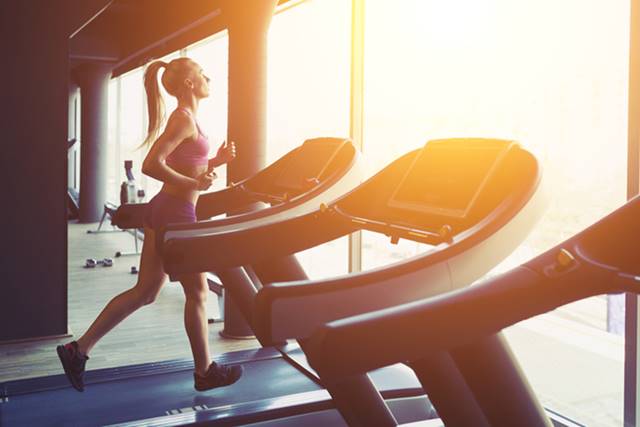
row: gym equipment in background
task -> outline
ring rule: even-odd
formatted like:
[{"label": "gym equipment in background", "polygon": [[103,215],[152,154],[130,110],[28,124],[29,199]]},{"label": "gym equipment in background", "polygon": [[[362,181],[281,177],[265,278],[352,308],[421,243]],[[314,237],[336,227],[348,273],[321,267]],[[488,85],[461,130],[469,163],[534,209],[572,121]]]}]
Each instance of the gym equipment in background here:
[{"label": "gym equipment in background", "polygon": [[[87,233],[94,234],[112,232],[118,232],[130,230],[133,234],[135,251],[130,252],[117,251],[114,256],[117,258],[123,256],[140,254],[139,245],[140,238],[139,233],[143,233],[142,228],[142,224],[138,227],[125,228],[115,229],[117,224],[113,221],[120,207],[108,201],[104,203],[103,215],[96,230],[88,230]],[[120,206],[131,204],[141,204],[145,196],[144,190],[137,187],[132,170],[133,166],[133,161],[129,160],[124,160],[125,174],[128,180],[121,182],[120,193]],[[101,230],[107,217],[109,219],[112,227],[112,230]]]},{"label": "gym equipment in background", "polygon": [[115,228],[111,223],[112,229],[107,230],[103,230],[102,228],[104,224],[106,219],[111,219],[115,213],[118,207],[114,204],[110,202],[105,202],[103,206],[103,213],[100,221],[96,230],[87,230],[87,234],[96,234],[103,233],[120,232],[125,230],[119,230]]},{"label": "gym equipment in background", "polygon": [[87,268],[94,268],[99,265],[103,266],[104,267],[112,267],[113,265],[113,260],[110,258],[106,258],[98,260],[91,258],[87,258],[89,259],[86,259],[84,267]]},{"label": "gym equipment in background", "polygon": [[135,178],[132,171],[133,166],[133,162],[130,160],[125,160],[124,162],[125,174],[128,180],[121,183],[120,194],[120,205],[129,204],[138,204],[142,202],[145,196],[145,191],[142,189],[136,186]]},{"label": "gym equipment in background", "polygon": [[[120,193],[120,206],[131,204],[140,204],[143,202],[145,195],[144,189],[138,188],[132,171],[133,163],[131,160],[125,160],[124,164],[127,181],[123,181],[121,184]],[[115,257],[119,257],[129,255],[139,255],[140,253],[139,246],[140,234],[144,234],[142,225],[141,227],[136,227],[129,229],[133,231],[135,248],[134,252],[123,252],[119,251],[115,253]],[[112,225],[114,225],[113,218],[116,214],[117,210],[112,214],[111,219]]]}]

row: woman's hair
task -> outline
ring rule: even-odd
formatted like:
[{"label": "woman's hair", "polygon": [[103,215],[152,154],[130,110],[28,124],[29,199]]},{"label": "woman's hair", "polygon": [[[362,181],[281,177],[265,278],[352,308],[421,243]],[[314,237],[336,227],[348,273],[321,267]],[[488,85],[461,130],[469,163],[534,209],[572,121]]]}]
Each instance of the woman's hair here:
[{"label": "woman's hair", "polygon": [[172,60],[168,63],[161,61],[155,61],[148,65],[144,74],[144,84],[147,97],[147,102],[149,118],[147,135],[140,147],[147,146],[153,142],[157,138],[161,128],[164,124],[165,120],[165,106],[158,82],[158,73],[161,68],[165,68],[161,78],[164,89],[171,95],[176,97],[181,87],[181,80],[187,77],[188,68],[186,66],[191,59],[183,57]]}]

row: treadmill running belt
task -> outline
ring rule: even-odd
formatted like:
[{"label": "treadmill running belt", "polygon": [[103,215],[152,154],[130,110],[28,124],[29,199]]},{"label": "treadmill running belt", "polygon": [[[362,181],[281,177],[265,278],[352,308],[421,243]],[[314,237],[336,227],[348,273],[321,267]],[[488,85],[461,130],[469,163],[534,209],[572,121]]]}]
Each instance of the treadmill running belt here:
[{"label": "treadmill running belt", "polygon": [[270,359],[243,363],[244,375],[235,385],[197,393],[193,387],[193,374],[191,369],[175,372],[109,381],[89,385],[84,393],[80,393],[69,387],[61,389],[44,391],[11,397],[4,403],[0,403],[0,425],[104,425],[157,417],[183,411],[212,408],[242,402],[261,400],[289,394],[311,391],[320,389],[314,382],[299,373],[295,368],[279,359]]}]

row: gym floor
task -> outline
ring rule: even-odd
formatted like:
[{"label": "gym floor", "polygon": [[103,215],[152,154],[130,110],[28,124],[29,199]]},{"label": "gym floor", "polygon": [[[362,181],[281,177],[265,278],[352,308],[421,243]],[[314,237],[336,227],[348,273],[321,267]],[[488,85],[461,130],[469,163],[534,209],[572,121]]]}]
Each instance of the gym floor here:
[{"label": "gym floor", "polygon": [[[619,336],[602,332],[607,303],[603,297],[581,301],[548,314],[525,321],[505,330],[505,335],[528,377],[531,384],[545,406],[589,426],[623,426],[623,370],[624,340]],[[138,265],[139,255],[114,258],[115,251],[132,251],[134,247],[133,235],[123,232],[87,234],[87,230],[95,230],[98,224],[81,224],[70,222],[68,228],[69,329],[75,338],[86,329],[110,298],[132,286],[137,278],[130,273],[130,267]],[[166,283],[154,304],[143,308],[127,319],[101,340],[93,350],[87,369],[95,369],[191,357],[188,341],[183,326],[183,310],[184,298],[180,284]],[[16,379],[62,374],[54,347],[70,339],[63,337],[56,339],[0,344],[0,383]],[[258,347],[257,340],[231,340],[222,338],[219,334],[223,323],[210,324],[211,354]],[[103,259],[112,257],[115,264],[111,267],[82,268],[87,258]],[[216,294],[211,294],[209,310],[212,315],[218,313]]]},{"label": "gym floor", "polygon": [[[98,224],[81,224],[70,222],[68,228],[68,308],[70,333],[76,338],[85,331],[93,320],[112,297],[134,285],[137,276],[130,273],[131,266],[139,266],[139,254],[114,258],[115,251],[127,252],[135,250],[133,234],[125,232],[87,234],[87,230],[95,230]],[[153,305],[146,306],[134,313],[103,338],[94,348],[87,364],[87,370],[192,357],[183,324],[184,295],[180,284],[167,282]],[[16,379],[53,375],[63,373],[55,351],[55,346],[71,339],[63,338],[5,344],[0,344],[0,382]],[[231,351],[259,347],[257,340],[232,340],[223,338],[218,334],[224,324],[214,322],[210,327],[210,348],[213,355]],[[113,258],[113,267],[98,266],[92,269],[83,268],[86,258],[104,259]],[[218,313],[217,296],[212,293],[209,299],[209,315]],[[111,229],[108,225],[103,230]]]}]

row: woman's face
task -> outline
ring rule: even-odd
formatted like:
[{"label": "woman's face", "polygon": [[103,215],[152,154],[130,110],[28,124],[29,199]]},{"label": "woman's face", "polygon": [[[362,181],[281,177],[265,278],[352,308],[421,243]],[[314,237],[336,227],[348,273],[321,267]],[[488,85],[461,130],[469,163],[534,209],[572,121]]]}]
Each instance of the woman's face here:
[{"label": "woman's face", "polygon": [[209,84],[210,79],[204,73],[202,67],[195,62],[190,61],[189,65],[190,71],[189,73],[190,77],[189,79],[193,85],[193,91],[194,95],[198,98],[204,98],[208,97],[210,93]]}]

